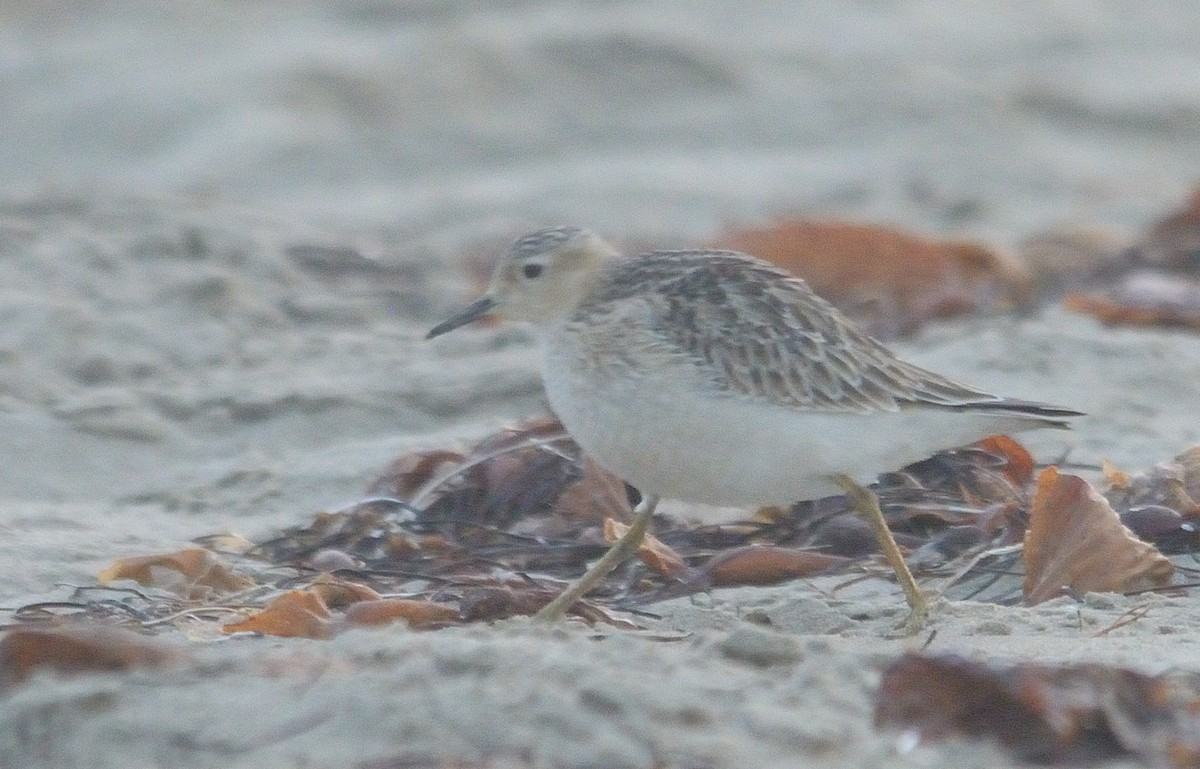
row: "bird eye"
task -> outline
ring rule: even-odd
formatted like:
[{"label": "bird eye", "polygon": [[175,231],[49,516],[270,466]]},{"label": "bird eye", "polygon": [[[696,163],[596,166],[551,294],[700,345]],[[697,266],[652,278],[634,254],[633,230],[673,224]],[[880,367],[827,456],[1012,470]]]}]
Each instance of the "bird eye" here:
[{"label": "bird eye", "polygon": [[541,275],[543,271],[543,265],[534,263],[524,264],[522,268],[522,274],[527,279],[535,279]]}]

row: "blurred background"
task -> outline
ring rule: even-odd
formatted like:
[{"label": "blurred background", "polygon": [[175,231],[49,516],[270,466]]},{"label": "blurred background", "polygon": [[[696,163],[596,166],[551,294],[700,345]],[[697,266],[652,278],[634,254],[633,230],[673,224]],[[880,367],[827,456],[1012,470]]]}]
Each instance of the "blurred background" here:
[{"label": "blurred background", "polygon": [[1068,221],[1136,228],[1183,198],[1200,169],[1200,13],[1190,0],[1144,3],[1091,0],[990,4],[905,0],[785,3],[466,0],[237,2],[163,0],[98,3],[25,0],[0,4],[0,195],[170,196],[229,204],[306,220],[464,242],[480,235],[513,234],[527,225],[569,220],[616,235],[696,239],[779,215],[842,216],[1004,241]]}]

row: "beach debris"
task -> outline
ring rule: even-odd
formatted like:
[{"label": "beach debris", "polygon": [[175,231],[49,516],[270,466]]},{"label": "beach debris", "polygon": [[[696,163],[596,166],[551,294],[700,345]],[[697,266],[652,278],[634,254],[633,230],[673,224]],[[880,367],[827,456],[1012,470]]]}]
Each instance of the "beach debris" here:
[{"label": "beach debris", "polygon": [[915,331],[928,321],[953,317],[984,310],[1027,306],[1035,296],[1031,274],[1015,256],[976,242],[959,240],[936,240],[893,228],[842,221],[810,221],[784,218],[764,228],[729,230],[710,245],[745,252],[769,261],[806,280],[818,294],[826,297],[876,337],[889,338]]},{"label": "beach debris", "polygon": [[776,584],[794,579],[812,577],[850,564],[854,559],[813,550],[767,545],[748,545],[717,553],[694,570],[684,579],[698,589],[707,589],[711,587]]},{"label": "beach debris", "polygon": [[142,667],[159,667],[181,661],[183,653],[179,648],[159,639],[153,639],[126,629],[96,625],[82,625],[73,627],[57,628],[22,627],[9,630],[0,640],[0,688],[6,688],[22,682],[39,670],[49,670],[62,674],[122,671]]},{"label": "beach debris", "polygon": [[1176,511],[1185,518],[1191,520],[1200,520],[1200,445],[1188,449],[1169,460],[1158,463],[1142,473],[1132,474],[1123,471],[1110,464],[1104,466],[1107,485],[1103,493],[1117,509],[1127,510],[1149,505],[1164,506]]},{"label": "beach debris", "polygon": [[164,554],[126,558],[117,561],[98,575],[100,585],[111,585],[120,580],[132,580],[142,585],[154,587],[169,591],[186,598],[203,598],[212,595],[239,591],[255,584],[252,578],[231,572],[212,551],[201,548],[189,548]]},{"label": "beach debris", "polygon": [[345,625],[362,627],[387,625],[397,621],[402,621],[411,628],[429,628],[460,623],[460,611],[452,606],[427,600],[399,598],[378,598],[380,599],[358,602],[347,606],[344,613]]},{"label": "beach debris", "polygon": [[[92,622],[155,630],[174,627],[194,636],[243,632],[315,638],[329,638],[348,628],[399,623],[421,630],[535,614],[623,532],[637,493],[582,453],[555,419],[541,416],[498,432],[463,450],[435,449],[407,454],[394,460],[362,499],[339,510],[318,512],[309,521],[256,544],[228,536],[202,537],[221,553],[200,547],[120,560],[100,574],[100,587],[78,586],[70,599],[22,606],[13,613],[17,626]],[[1161,543],[1180,553],[1194,552],[1200,490],[1200,446],[1139,474],[1105,466],[1105,498],[1080,479],[1046,469],[1034,484],[1034,462],[1026,450],[1011,438],[996,436],[886,474],[872,487],[910,565],[929,586],[949,598],[1036,603],[1069,591],[1135,591],[1171,585],[1172,564],[1154,546]],[[661,514],[637,555],[615,571],[571,613],[587,622],[633,626],[613,612],[638,612],[657,602],[712,590],[837,574],[846,584],[865,579],[884,579],[873,537],[842,496],[747,512],[745,519],[703,525]]]},{"label": "beach debris", "polygon": [[1200,767],[1200,679],[1193,674],[1153,676],[1122,668],[1093,664],[1057,666],[1027,663],[1006,666],[990,665],[958,656],[909,653],[886,667],[875,700],[875,723],[878,728],[903,732],[905,742],[929,743],[950,738],[991,739],[1019,760],[1050,765],[1074,765],[1130,756],[1164,767]]},{"label": "beach debris", "polygon": [[[464,621],[492,621],[518,616],[531,616],[553,600],[561,590],[549,588],[528,589],[512,585],[471,586],[463,591],[460,602],[461,614]],[[574,612],[584,602],[577,602],[568,613]]]},{"label": "beach debris", "polygon": [[1200,332],[1200,189],[1196,189],[1182,208],[1153,223],[1134,244],[1120,253],[1120,259],[1108,265],[1103,285],[1070,293],[1063,300],[1069,310],[1092,315],[1106,324],[1182,328]]},{"label": "beach debris", "polygon": [[609,538],[609,523],[624,526],[623,522],[632,520],[633,514],[627,486],[620,477],[602,467],[588,455],[581,455],[582,476],[565,488],[555,501],[554,510],[556,515],[570,521],[588,522],[603,521],[606,539],[613,540]]},{"label": "beach debris", "polygon": [[1131,474],[1107,463],[1103,467],[1106,484],[1102,492],[1123,521],[1139,538],[1154,543],[1164,554],[1188,554],[1200,550],[1200,445],[1181,453],[1172,459],[1157,463],[1144,472]]},{"label": "beach debris", "polygon": [[1109,325],[1152,326],[1200,331],[1200,277],[1192,278],[1186,276],[1142,270],[1124,275],[1113,284],[1102,289],[1085,292],[1073,292],[1064,297],[1064,306],[1072,311],[1090,315]]},{"label": "beach debris", "polygon": [[1137,264],[1151,266],[1174,272],[1194,274],[1200,273],[1200,187],[1192,191],[1182,207],[1151,224],[1145,233],[1131,249],[1130,258]]},{"label": "beach debris", "polygon": [[1060,297],[1067,292],[1083,290],[1104,283],[1127,268],[1130,237],[1125,233],[1106,227],[1068,225],[1035,233],[1021,240],[1016,247],[1021,260],[1032,273],[1039,291],[1046,297]]},{"label": "beach debris", "polygon": [[607,517],[626,522],[633,517],[626,484],[582,453],[558,420],[546,415],[524,421],[486,437],[464,454],[441,449],[407,454],[395,460],[381,478],[372,484],[367,493],[403,501],[430,526],[454,538],[475,542],[496,535],[497,530],[521,521],[523,526],[532,522],[569,531],[585,526],[600,526]]},{"label": "beach debris", "polygon": [[1034,459],[1027,449],[1017,441],[1009,436],[995,435],[983,439],[974,444],[978,449],[990,453],[999,459],[998,470],[1014,487],[1023,488],[1032,481],[1035,467]]},{"label": "beach debris", "polygon": [[249,631],[273,636],[323,639],[333,637],[333,615],[320,596],[310,589],[289,591],[273,599],[261,610],[246,618],[224,624],[221,629],[226,633]]},{"label": "beach debris", "polygon": [[[531,616],[548,604],[561,593],[561,586],[556,588],[545,588],[511,583],[504,585],[478,586],[464,590],[460,601],[462,622],[489,622],[519,616]],[[591,624],[601,623],[624,629],[638,629],[638,624],[615,615],[605,608],[589,600],[580,600],[567,610],[568,615],[577,617]]]},{"label": "beach debris", "polygon": [[451,606],[420,599],[385,598],[367,586],[349,582],[327,580],[304,589],[291,590],[273,599],[260,610],[242,619],[221,626],[224,633],[255,632],[265,635],[322,639],[331,637],[341,630],[351,627],[375,627],[402,621],[414,629],[458,623],[459,611]]},{"label": "beach debris", "polygon": [[[200,550],[121,562],[105,572],[104,579],[139,578],[160,586],[199,581],[201,572],[239,577],[216,580],[227,593],[242,591],[226,606],[199,603],[221,595],[180,589],[177,594],[193,603],[174,607],[188,617],[240,615],[223,629],[322,638],[361,622],[371,624],[401,619],[418,628],[536,613],[571,578],[623,531],[635,492],[580,451],[555,419],[543,417],[500,431],[464,451],[434,449],[397,458],[362,500],[339,511],[318,513],[313,520],[248,549],[241,546],[223,556]],[[875,557],[874,546],[835,534],[861,522],[838,497],[821,502],[759,510],[741,521],[699,526],[661,517],[634,561],[617,571],[575,614],[592,622],[616,622],[604,606],[627,609],[720,587],[771,584],[853,567]],[[999,438],[947,453],[884,477],[876,488],[900,539],[921,552],[921,564],[937,567],[988,538],[1007,542],[1021,522],[1008,520],[1020,506],[1033,464],[1026,451],[1011,440]],[[236,568],[215,569],[222,558],[239,560]],[[188,571],[185,581],[174,570]]]},{"label": "beach debris", "polygon": [[1140,540],[1123,523],[1105,498],[1083,479],[1048,467],[1039,476],[1025,536],[1024,560],[1026,569],[1023,591],[1027,603],[1036,604],[1060,596],[1066,589],[1078,594],[1089,592],[1127,592],[1169,584],[1175,569],[1174,564],[1152,545]]},{"label": "beach debris", "polygon": [[[673,549],[651,534],[645,534],[636,554],[648,567],[661,576],[671,578],[680,576],[688,567],[683,557]],[[610,518],[604,521],[604,537],[607,542],[617,542],[627,531],[629,526]]]},{"label": "beach debris", "polygon": [[361,603],[381,600],[383,596],[373,589],[366,585],[337,578],[328,573],[321,573],[310,584],[308,589],[318,596],[326,606],[333,608],[345,607]]}]

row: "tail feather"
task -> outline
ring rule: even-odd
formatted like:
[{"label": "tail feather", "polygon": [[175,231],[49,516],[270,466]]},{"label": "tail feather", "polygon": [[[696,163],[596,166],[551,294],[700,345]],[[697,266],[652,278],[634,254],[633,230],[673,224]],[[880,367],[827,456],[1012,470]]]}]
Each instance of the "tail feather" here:
[{"label": "tail feather", "polygon": [[1084,412],[1037,402],[1008,398],[999,398],[994,400],[971,402],[952,406],[954,410],[966,412],[1010,414],[1014,416],[1040,422],[1039,426],[1060,429],[1070,429],[1069,419],[1085,415]]}]

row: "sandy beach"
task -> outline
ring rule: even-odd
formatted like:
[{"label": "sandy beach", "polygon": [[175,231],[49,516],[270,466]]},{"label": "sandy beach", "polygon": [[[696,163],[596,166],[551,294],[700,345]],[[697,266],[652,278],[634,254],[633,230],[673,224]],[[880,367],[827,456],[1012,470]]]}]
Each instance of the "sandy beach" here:
[{"label": "sandy beach", "polygon": [[[727,227],[760,225],[782,215],[880,222],[935,237],[966,237],[1014,253],[1029,236],[1071,226],[1129,244],[1151,222],[1179,206],[1200,176],[1200,55],[1186,2],[1143,7],[1072,2],[991,10],[919,2],[746,11],[737,3],[707,3],[674,12],[664,3],[404,3],[125,3],[105,10],[27,1],[0,8],[0,90],[8,107],[0,123],[0,581],[2,607],[64,598],[118,558],[177,549],[214,532],[261,538],[357,499],[395,456],[412,449],[460,446],[545,408],[532,345],[520,328],[487,328],[425,343],[423,333],[479,290],[482,266],[528,226],[573,221],[625,243],[683,247],[709,242]],[[914,747],[871,724],[880,670],[917,641],[888,638],[904,609],[899,591],[881,580],[835,591],[840,579],[820,578],[765,588],[735,588],[657,604],[638,632],[570,622],[548,629],[521,619],[420,633],[397,625],[317,641],[165,634],[187,652],[186,664],[117,674],[39,678],[0,693],[0,767],[1012,767],[1015,759],[983,741]],[[1200,443],[1200,337],[1184,331],[1109,328],[1054,303],[1030,316],[974,318],[933,325],[893,346],[910,360],[993,391],[1087,411],[1072,431],[1031,434],[1023,441],[1041,462],[1067,461],[1095,480],[1101,460],[1137,472]],[[1023,608],[964,601],[937,604],[930,649],[991,661],[1101,661],[1151,673],[1197,669],[1200,603],[1195,596],[1099,595]],[[1136,606],[1145,617],[1099,636]]]}]

